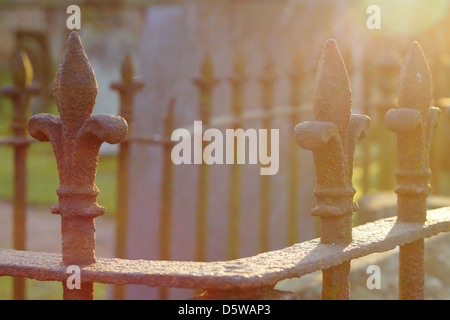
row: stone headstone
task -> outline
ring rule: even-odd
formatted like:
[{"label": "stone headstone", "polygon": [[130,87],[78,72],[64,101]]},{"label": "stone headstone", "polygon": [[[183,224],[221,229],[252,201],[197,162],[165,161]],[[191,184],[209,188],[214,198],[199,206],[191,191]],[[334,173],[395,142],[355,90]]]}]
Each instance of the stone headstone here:
[{"label": "stone headstone", "polygon": [[[163,120],[166,114],[169,100],[176,96],[175,112],[177,128],[190,127],[198,119],[199,92],[191,80],[200,76],[200,65],[207,51],[211,54],[215,67],[215,76],[224,80],[232,75],[232,60],[237,50],[243,52],[247,59],[246,71],[250,78],[245,95],[245,110],[258,110],[262,108],[261,88],[258,80],[263,74],[263,64],[268,55],[273,58],[278,79],[275,92],[275,106],[285,106],[289,104],[289,85],[287,76],[291,69],[293,58],[301,46],[309,53],[314,52],[308,58],[310,64],[319,52],[326,38],[312,42],[305,41],[312,30],[303,27],[309,24],[308,13],[302,12],[303,20],[295,19],[297,12],[287,5],[290,1],[231,2],[227,1],[192,1],[175,4],[150,7],[147,12],[136,76],[145,83],[145,89],[138,95],[134,111],[133,135],[146,136],[163,133]],[[160,221],[162,170],[162,146],[133,143],[130,162],[129,218],[127,247],[129,259],[159,259],[159,244]],[[273,128],[280,129],[280,168],[278,173],[270,178],[272,182],[269,240],[269,251],[288,246],[287,238],[288,156],[291,149],[295,148],[302,155],[298,195],[300,206],[298,214],[299,242],[315,237],[314,220],[309,216],[313,202],[314,172],[311,153],[300,149],[293,144],[293,128],[286,117],[274,119]],[[195,260],[196,207],[199,165],[178,165],[174,170],[171,242],[171,260]],[[229,165],[212,165],[210,171],[207,240],[207,261],[227,260],[229,193]],[[242,175],[242,196],[240,226],[240,257],[259,254],[258,239],[260,202],[259,186],[261,178],[258,165],[244,165]],[[231,114],[231,89],[228,81],[222,81],[213,92],[213,116]],[[158,299],[158,290],[139,286],[128,286],[127,295],[128,299]],[[171,290],[170,298],[187,298],[193,295],[193,291]],[[305,91],[311,100],[312,77],[305,79]],[[246,122],[244,128],[261,128],[261,121]],[[303,121],[311,120],[311,115],[307,115]]]}]

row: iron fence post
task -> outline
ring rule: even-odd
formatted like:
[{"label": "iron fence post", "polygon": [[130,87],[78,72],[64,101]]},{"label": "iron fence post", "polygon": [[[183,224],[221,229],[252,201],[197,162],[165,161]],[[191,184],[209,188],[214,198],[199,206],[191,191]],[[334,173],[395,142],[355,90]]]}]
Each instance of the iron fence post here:
[{"label": "iron fence post", "polygon": [[[271,177],[268,175],[262,175],[260,179],[260,205],[259,238],[259,251],[264,252],[269,250],[270,240],[269,235],[271,200]],[[268,130],[269,133],[272,126],[272,117],[271,112],[274,106],[274,86],[277,78],[275,74],[274,66],[272,58],[267,57],[264,66],[264,74],[259,79],[261,85],[262,95],[262,108],[265,113],[262,123],[262,128]],[[268,132],[267,146],[267,150],[271,150],[271,139]]]},{"label": "iron fence post", "polygon": [[[364,138],[369,130],[370,120],[366,115],[351,115],[351,92],[349,78],[343,61],[335,40],[328,40],[324,46],[317,70],[313,101],[313,109],[316,121],[300,123],[295,127],[295,137],[298,145],[307,150],[312,150],[316,169],[316,186],[314,191],[317,202],[316,206],[312,211],[312,215],[320,217],[321,244],[349,244],[352,240],[352,213],[357,210],[357,205],[353,201],[353,197],[356,191],[352,184],[353,159],[356,143],[360,139]],[[350,299],[348,277],[350,269],[350,260],[340,265],[323,270],[322,299]]]},{"label": "iron fence post", "polygon": [[[430,190],[428,181],[430,176],[429,161],[429,153],[432,134],[439,118],[439,108],[430,107],[432,96],[432,86],[431,73],[421,47],[418,42],[414,42],[411,46],[401,69],[399,87],[398,108],[389,110],[386,115],[386,127],[397,134],[398,156],[398,167],[396,174],[398,184],[396,188],[398,207],[398,221],[424,223],[426,219],[426,200]],[[399,262],[399,299],[424,299],[424,243],[423,239],[400,247]]]},{"label": "iron fence post", "polygon": [[[289,164],[288,215],[288,222],[287,241],[288,245],[292,245],[298,241],[298,213],[299,209],[298,188],[299,184],[300,162],[301,160],[299,150],[294,146],[290,147]],[[291,108],[297,108],[298,112],[293,113],[291,117],[291,124],[292,128],[302,121],[300,105],[302,97],[302,86],[304,70],[303,65],[303,55],[299,50],[294,58],[293,65],[293,71],[289,74],[290,84],[290,100]]]},{"label": "iron fence post", "polygon": [[[196,257],[197,261],[205,261],[207,257],[207,246],[206,246],[208,231],[207,227],[209,194],[209,166],[202,161],[199,168],[198,179],[197,205],[196,218],[197,223],[196,238]],[[204,126],[209,126],[213,108],[212,103],[212,96],[214,88],[219,84],[219,80],[214,77],[214,65],[210,53],[206,53],[202,62],[201,69],[201,77],[193,80],[194,85],[196,85],[199,91],[199,96],[200,100],[199,105],[199,116]],[[201,152],[203,155],[204,147],[203,145]]]},{"label": "iron fence post", "polygon": [[390,137],[390,133],[384,125],[383,120],[387,112],[395,106],[396,101],[395,93],[396,77],[400,68],[400,64],[397,60],[393,52],[388,52],[382,53],[376,62],[377,68],[379,69],[378,82],[379,91],[381,96],[381,101],[377,106],[377,111],[380,121],[376,121],[376,127],[374,131],[377,135],[378,147],[378,155],[377,160],[380,167],[380,174],[378,175],[377,184],[379,190],[393,190],[395,183],[394,174],[395,176],[395,142]]},{"label": "iron fence post", "polygon": [[[22,51],[17,56],[13,64],[12,73],[14,84],[13,86],[5,86],[1,88],[0,94],[11,99],[13,110],[13,119],[11,127],[14,138],[13,147],[14,145],[14,182],[13,205],[14,210],[13,219],[13,248],[19,250],[25,250],[26,246],[26,180],[27,176],[26,163],[27,152],[30,141],[26,137],[26,129],[27,123],[30,113],[30,98],[39,93],[39,85],[32,84],[33,76],[33,70],[29,59],[26,53]],[[13,297],[16,301],[25,299],[25,283],[23,278],[14,278],[13,287]]]},{"label": "iron fence post", "polygon": [[[163,175],[161,190],[161,200],[159,238],[159,260],[171,260],[171,252],[172,214],[172,199],[173,185],[174,165],[171,159],[172,143],[163,143],[163,169],[162,167]],[[166,116],[164,120],[164,134],[163,138],[169,140],[175,125],[175,115],[174,110],[175,102],[175,98],[172,98],[169,103]],[[159,299],[164,300],[168,299],[168,289],[165,287],[161,287],[159,291]]]},{"label": "iron fence post", "polygon": [[[235,259],[239,257],[240,241],[240,230],[241,192],[241,167],[237,162],[237,145],[235,142],[234,147],[234,165],[231,166],[230,171],[229,196],[229,213],[228,252],[228,259]],[[233,62],[233,70],[234,74],[228,80],[232,88],[232,102],[231,106],[233,118],[237,120],[234,124],[234,130],[238,129],[242,127],[242,123],[241,119],[244,107],[244,100],[245,86],[248,79],[245,69],[245,56],[239,51],[235,56]]]},{"label": "iron fence post", "polygon": [[[372,139],[368,138],[362,143],[361,148],[362,152],[361,159],[361,167],[362,171],[361,186],[362,192],[365,196],[369,192],[371,185],[371,174],[372,170],[370,165],[372,160],[371,151]],[[364,102],[362,106],[362,113],[370,116],[371,105],[373,102],[372,95],[373,79],[371,71],[370,60],[369,56],[365,61],[362,72],[363,89],[362,94],[362,98]]]},{"label": "iron fence post", "polygon": [[[119,143],[127,134],[127,123],[122,117],[107,115],[99,115],[91,116],[97,94],[97,83],[94,72],[87,57],[77,32],[72,32],[69,36],[61,63],[58,68],[54,84],[54,97],[60,115],[40,114],[33,116],[28,123],[28,128],[31,135],[39,141],[50,141],[53,147],[59,173],[59,185],[57,192],[59,201],[51,210],[52,214],[61,214],[62,253],[62,263],[67,266],[74,265],[81,267],[95,262],[95,229],[94,218],[104,214],[105,208],[98,205],[96,199],[99,191],[95,184],[95,178],[100,146],[104,141],[112,144]],[[93,282],[83,282],[83,274],[81,274],[81,289],[69,289],[63,281],[64,299],[93,299]]]},{"label": "iron fence post", "polygon": [[[116,257],[121,258],[126,258],[127,246],[128,210],[129,162],[130,144],[130,140],[125,139],[119,144],[118,160],[117,183],[117,199],[116,222],[116,230],[115,253]],[[133,109],[136,93],[143,88],[144,84],[134,80],[135,70],[134,63],[130,54],[126,54],[122,63],[121,70],[121,82],[116,82],[111,84],[111,88],[119,93],[120,99],[120,114],[127,122],[129,126],[129,130],[131,130],[133,118]],[[115,298],[121,300],[125,298],[125,290],[123,286],[116,286],[114,291]]]}]

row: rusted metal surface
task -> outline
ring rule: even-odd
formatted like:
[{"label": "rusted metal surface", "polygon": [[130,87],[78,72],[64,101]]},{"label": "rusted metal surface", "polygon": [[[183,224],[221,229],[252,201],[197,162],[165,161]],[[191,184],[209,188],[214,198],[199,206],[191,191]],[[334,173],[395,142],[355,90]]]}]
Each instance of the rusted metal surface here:
[{"label": "rusted metal surface", "polygon": [[[197,197],[196,220],[197,225],[196,232],[196,247],[195,257],[197,261],[204,261],[207,259],[208,215],[209,187],[209,166],[203,162],[199,167],[198,178]],[[211,56],[208,52],[202,61],[200,78],[193,79],[193,83],[198,87],[199,93],[199,116],[204,126],[209,126],[213,109],[212,101],[214,88],[219,84],[219,80],[214,75],[214,64]],[[202,149],[202,155],[205,146]]]},{"label": "rusted metal surface", "polygon": [[[61,63],[58,68],[54,84],[54,97],[60,115],[40,114],[33,116],[28,123],[29,133],[39,141],[50,141],[53,147],[59,173],[60,182],[57,192],[59,202],[51,208],[52,213],[61,215],[62,251],[62,263],[66,265],[87,265],[95,263],[95,229],[94,218],[104,214],[105,209],[96,203],[96,198],[99,191],[95,184],[95,177],[99,151],[101,144],[105,141],[112,144],[120,142],[125,136],[127,132],[127,125],[125,120],[119,116],[101,115],[90,116],[97,96],[97,83],[94,72],[86,55],[80,39],[76,32],[72,32],[69,37]],[[69,290],[64,284],[64,299],[93,299],[92,284],[84,283],[86,290]]]},{"label": "rusted metal surface", "polygon": [[[183,288],[203,288],[209,290],[243,290],[274,286],[280,280],[304,275],[315,271],[340,265],[345,262],[377,252],[389,251],[403,245],[444,232],[450,232],[450,207],[427,211],[427,220],[424,224],[398,221],[396,217],[387,218],[353,228],[353,242],[348,244],[322,244],[319,239],[304,242],[279,250],[267,252],[250,257],[227,261],[211,262],[130,260],[107,258],[97,258],[97,262],[81,267],[81,278],[88,282],[110,283],[118,285],[137,284],[155,287],[161,286]],[[0,249],[0,276],[20,276],[45,281],[64,281],[67,277],[65,265],[61,264],[61,254]]]},{"label": "rusted metal surface", "polygon": [[[13,220],[13,247],[18,250],[25,250],[26,238],[26,179],[27,175],[26,168],[26,164],[27,152],[30,140],[27,136],[26,128],[28,119],[30,115],[30,98],[39,93],[40,89],[38,85],[32,84],[33,76],[33,69],[28,57],[25,52],[20,52],[13,63],[12,76],[14,82],[14,86],[6,86],[1,88],[0,94],[7,97],[11,100],[13,108],[13,119],[11,129],[14,137],[7,140],[8,144],[14,146],[14,182],[13,205],[14,209]],[[23,279],[15,278],[13,286],[13,296],[15,300],[21,300],[25,299],[25,285]]]},{"label": "rusted metal surface", "polygon": [[[386,124],[389,129],[397,134],[398,146],[398,167],[396,174],[398,185],[395,190],[397,194],[398,218],[402,221],[422,223],[426,221],[426,200],[430,191],[429,180],[430,175],[429,162],[429,153],[432,134],[439,117],[439,108],[430,107],[432,96],[432,84],[431,73],[420,45],[415,41],[411,46],[402,67],[399,84],[398,108],[388,111],[386,115]],[[424,299],[423,239],[413,244],[400,248],[400,267],[399,294],[401,299]]]},{"label": "rusted metal surface", "polygon": [[[119,258],[126,258],[128,219],[128,194],[129,178],[128,171],[129,167],[130,139],[123,139],[119,146],[117,178],[117,199],[116,222],[116,227],[115,256]],[[119,93],[120,99],[120,114],[127,122],[130,130],[133,119],[133,109],[136,93],[143,88],[144,84],[134,79],[135,71],[134,63],[130,54],[126,54],[121,69],[121,82],[112,83],[111,88]],[[120,300],[125,298],[123,287],[115,287],[115,298]]]},{"label": "rusted metal surface", "polygon": [[[320,217],[321,242],[325,244],[344,244],[352,242],[352,214],[358,206],[353,201],[353,197],[356,191],[352,184],[353,159],[356,142],[367,134],[369,128],[370,120],[367,116],[359,115],[351,115],[351,91],[348,75],[335,40],[328,40],[323,49],[318,68],[313,100],[313,109],[316,121],[301,123],[295,127],[295,137],[298,144],[303,148],[313,151],[314,160],[316,168],[316,185],[314,193],[318,204],[312,211],[312,215]],[[349,269],[343,265],[323,271],[324,279],[322,293],[323,299],[330,299],[349,298],[349,289],[347,280]]]}]

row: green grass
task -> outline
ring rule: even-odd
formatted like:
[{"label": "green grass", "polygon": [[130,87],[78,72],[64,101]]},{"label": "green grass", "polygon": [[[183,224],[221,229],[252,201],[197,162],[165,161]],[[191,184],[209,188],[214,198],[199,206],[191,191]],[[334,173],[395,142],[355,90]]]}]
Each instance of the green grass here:
[{"label": "green grass", "polygon": [[[57,201],[56,190],[59,184],[59,178],[55,158],[50,143],[44,143],[36,142],[30,146],[27,162],[27,202],[31,205],[46,206],[55,204]],[[98,198],[98,203],[107,208],[107,214],[115,213],[116,207],[116,173],[117,160],[115,156],[101,156],[99,160],[97,171],[96,183],[100,191]],[[14,152],[12,147],[2,146],[0,149],[0,159],[2,159],[2,166],[0,166],[0,199],[7,200],[11,200],[13,192]]]},{"label": "green grass", "polygon": [[[50,143],[36,142],[31,145],[28,150],[27,165],[27,201],[30,205],[47,206],[55,204],[57,201],[56,190],[59,184],[59,177],[54,156],[52,147]],[[98,203],[107,208],[107,214],[114,214],[116,210],[116,190],[117,158],[114,156],[100,156],[97,169],[96,183],[100,191],[98,198]],[[0,146],[0,158],[2,161],[0,168],[0,199],[7,200],[11,200],[13,193],[14,153],[13,148],[9,146]],[[0,99],[0,104],[2,107],[0,110],[0,137],[11,136],[10,130],[11,114],[11,106],[8,100],[4,99]],[[51,109],[56,110],[55,105]]]}]

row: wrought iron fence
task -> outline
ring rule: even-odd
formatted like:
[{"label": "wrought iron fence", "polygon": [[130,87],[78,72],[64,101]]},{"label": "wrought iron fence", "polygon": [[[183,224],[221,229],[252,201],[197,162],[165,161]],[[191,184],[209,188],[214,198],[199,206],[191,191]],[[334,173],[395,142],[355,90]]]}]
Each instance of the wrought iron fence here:
[{"label": "wrought iron fence", "polygon": [[[29,132],[36,140],[52,142],[61,182],[57,190],[59,202],[51,208],[52,213],[61,215],[62,254],[25,251],[23,243],[24,199],[18,200],[16,241],[14,249],[0,249],[0,275],[48,281],[59,281],[63,283],[64,299],[93,299],[93,282],[121,285],[135,284],[166,288],[190,288],[204,290],[196,299],[279,299],[294,298],[294,294],[273,289],[279,281],[319,270],[323,271],[322,299],[350,299],[348,280],[351,260],[376,252],[389,251],[400,245],[400,299],[424,299],[423,239],[450,230],[450,208],[426,211],[430,172],[428,162],[432,133],[439,116],[439,110],[430,106],[432,96],[431,75],[420,45],[414,42],[403,65],[400,80],[399,107],[386,112],[386,127],[398,135],[398,168],[397,172],[398,218],[387,218],[352,228],[352,213],[358,208],[353,198],[356,191],[352,184],[353,158],[357,141],[368,135],[370,120],[368,116],[351,114],[351,93],[348,74],[336,43],[332,40],[326,41],[318,67],[313,100],[314,121],[300,123],[295,128],[295,141],[303,148],[312,150],[317,173],[315,193],[317,205],[311,213],[321,219],[320,238],[295,244],[282,250],[268,251],[264,237],[271,197],[262,198],[260,250],[264,252],[252,257],[236,259],[236,251],[240,239],[230,239],[229,260],[217,262],[166,261],[171,243],[163,240],[170,234],[171,188],[172,165],[169,159],[171,143],[166,137],[131,137],[126,141],[127,121],[132,119],[131,109],[134,93],[142,87],[142,83],[134,82],[131,61],[126,58],[122,71],[122,82],[112,85],[121,94],[122,116],[91,115],[97,93],[97,82],[78,35],[74,31],[69,38],[54,84],[55,101],[60,115],[37,114],[28,121]],[[123,141],[120,149],[119,172],[126,172],[128,147],[130,142],[160,143],[165,149],[164,185],[162,214],[168,219],[160,226],[161,261],[123,259],[124,247],[117,247],[118,258],[96,258],[94,218],[104,214],[105,209],[96,203],[98,190],[94,183],[99,149],[104,141],[112,143]],[[17,193],[23,194],[24,155],[30,140],[24,134],[24,111],[29,96],[36,91],[31,87],[25,59],[21,58],[14,74],[15,86],[1,91],[13,99],[19,113],[15,122],[15,138],[4,142],[16,147]],[[207,125],[211,119],[211,92],[217,81],[213,76],[211,58],[206,56],[203,68],[203,77],[195,81],[202,95],[200,113]],[[199,171],[201,184],[198,191],[198,261],[204,256],[204,230],[202,226],[206,213],[203,202],[207,193],[208,170],[206,166]],[[234,91],[232,124],[238,127],[245,116],[242,111],[242,89],[246,77],[237,58],[236,77],[230,78]],[[255,116],[265,119],[268,128],[274,111],[270,96],[274,78],[268,63],[267,74],[261,81],[266,88],[264,112]],[[125,188],[119,191],[119,235],[123,241],[126,227],[126,176],[119,176],[119,181]],[[70,264],[81,267],[82,289],[68,289],[66,282]],[[173,99],[166,120],[166,134],[173,130]],[[232,206],[230,234],[239,222],[239,212]],[[240,173],[236,169],[230,174],[231,184],[238,184]],[[270,194],[270,181],[260,183],[264,194]],[[293,155],[289,166],[294,174],[299,166]],[[290,207],[294,215],[296,207],[292,190]],[[286,113],[299,115],[299,108],[289,108]],[[229,195],[239,203],[239,190]],[[299,85],[299,77],[292,76],[293,86]],[[302,120],[294,115],[292,122],[296,124]],[[293,96],[293,105],[299,101]]]}]

